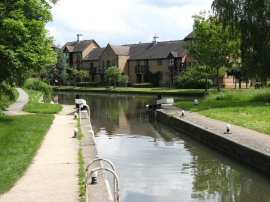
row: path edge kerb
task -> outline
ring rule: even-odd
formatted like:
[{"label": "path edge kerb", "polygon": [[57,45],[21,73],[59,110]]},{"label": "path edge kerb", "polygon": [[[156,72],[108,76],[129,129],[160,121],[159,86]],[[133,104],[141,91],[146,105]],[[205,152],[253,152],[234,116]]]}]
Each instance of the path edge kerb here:
[{"label": "path edge kerb", "polygon": [[254,168],[261,171],[266,175],[270,176],[270,156],[265,153],[246,146],[232,140],[226,138],[222,136],[216,132],[208,130],[196,124],[191,122],[184,119],[180,119],[169,115],[162,111],[158,110],[157,109],[156,120],[172,127],[212,147],[233,157]]}]

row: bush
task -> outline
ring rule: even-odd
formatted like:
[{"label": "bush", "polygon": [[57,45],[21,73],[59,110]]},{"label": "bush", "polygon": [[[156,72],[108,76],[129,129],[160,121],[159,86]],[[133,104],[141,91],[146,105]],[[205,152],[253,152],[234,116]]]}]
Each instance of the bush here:
[{"label": "bush", "polygon": [[[192,89],[204,89],[206,84],[205,81],[205,79],[195,80],[190,79],[192,78],[184,78],[178,77],[175,82],[175,88]],[[208,88],[212,86],[213,85],[213,81],[208,79],[207,82]]]},{"label": "bush", "polygon": [[24,85],[24,88],[34,90],[39,91],[43,93],[44,98],[43,98],[45,102],[50,102],[51,100],[52,94],[52,90],[51,86],[50,86],[46,83],[37,78],[31,78],[27,80]]},{"label": "bush", "polygon": [[138,88],[150,88],[154,86],[150,83],[136,83],[138,84],[134,84],[133,87]]},{"label": "bush", "polygon": [[16,89],[9,85],[4,82],[0,83],[0,111],[6,108],[11,102],[15,100],[16,96],[15,97],[16,91]]}]

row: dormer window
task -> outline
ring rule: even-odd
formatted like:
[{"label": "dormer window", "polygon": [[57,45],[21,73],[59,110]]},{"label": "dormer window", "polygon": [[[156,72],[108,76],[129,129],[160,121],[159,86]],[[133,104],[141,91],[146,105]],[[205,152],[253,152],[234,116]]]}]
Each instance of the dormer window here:
[{"label": "dormer window", "polygon": [[172,67],[175,65],[175,59],[173,58],[169,58],[169,66]]}]

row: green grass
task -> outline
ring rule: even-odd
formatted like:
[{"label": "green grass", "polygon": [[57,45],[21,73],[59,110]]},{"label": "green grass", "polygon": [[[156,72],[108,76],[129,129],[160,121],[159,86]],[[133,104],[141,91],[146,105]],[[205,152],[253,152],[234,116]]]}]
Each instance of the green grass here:
[{"label": "green grass", "polygon": [[29,96],[29,101],[25,106],[24,104],[23,110],[27,112],[34,113],[51,114],[56,114],[60,112],[62,108],[62,105],[58,104],[42,103],[39,102],[42,96],[42,95],[40,92],[32,90],[24,89],[27,93]]},{"label": "green grass", "polygon": [[[80,202],[85,202],[85,196],[86,192],[85,187],[85,176],[84,161],[82,152],[81,143],[78,154],[78,158],[79,166],[78,174],[79,182],[78,181],[79,188],[79,192]],[[80,124],[80,120],[79,118],[77,122],[78,134],[78,139],[80,140],[80,144],[83,137],[83,134],[81,130]]]},{"label": "green grass", "polygon": [[192,101],[185,101],[177,102],[174,106],[188,110],[197,112],[204,115],[212,118],[230,123],[248,128],[263,133],[270,134],[270,89],[244,89],[242,90],[227,90],[219,93],[217,92],[213,92],[208,96],[201,100],[199,98],[199,105],[194,105]]},{"label": "green grass", "polygon": [[0,193],[3,193],[9,190],[25,171],[31,162],[37,151],[40,146],[42,140],[48,129],[52,123],[54,116],[52,115],[32,115],[12,116],[8,116],[2,115],[0,118],[0,126],[1,130],[0,137],[0,175]]},{"label": "green grass", "polygon": [[79,192],[80,202],[85,202],[85,192],[86,194],[85,187],[85,177],[84,162],[82,153],[82,149],[80,147],[78,154],[79,169],[78,171],[79,183],[78,181],[79,187]]},{"label": "green grass", "polygon": [[86,90],[100,92],[104,91],[109,92],[107,91],[116,92],[121,92],[125,93],[125,92],[144,93],[156,93],[154,94],[161,93],[173,93],[178,94],[182,93],[189,94],[187,93],[198,94],[205,93],[204,89],[183,89],[165,88],[160,87],[158,88],[142,88],[126,87],[128,88],[122,87],[118,87],[114,88],[112,87],[108,88],[102,87],[80,87],[66,86],[63,86],[59,87],[54,87],[55,90],[67,90],[72,91],[76,90],[77,91],[81,90],[88,91]]}]

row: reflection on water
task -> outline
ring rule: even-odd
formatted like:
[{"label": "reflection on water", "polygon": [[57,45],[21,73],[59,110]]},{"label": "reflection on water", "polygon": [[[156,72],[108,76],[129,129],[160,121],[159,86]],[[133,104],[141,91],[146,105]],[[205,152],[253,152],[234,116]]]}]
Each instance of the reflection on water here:
[{"label": "reflection on water", "polygon": [[[151,124],[147,122],[147,117],[145,114],[144,106],[156,97],[149,97],[135,96],[83,94],[91,109],[91,116],[93,127],[97,136],[97,142],[100,155],[109,159],[115,164],[120,180],[121,201],[133,202],[134,201],[160,202],[193,201],[261,201],[270,201],[270,179],[261,175],[232,159],[225,156],[214,150],[207,147],[185,135],[182,134],[159,123]],[[68,104],[74,102],[75,94],[59,94],[59,102]]]}]

